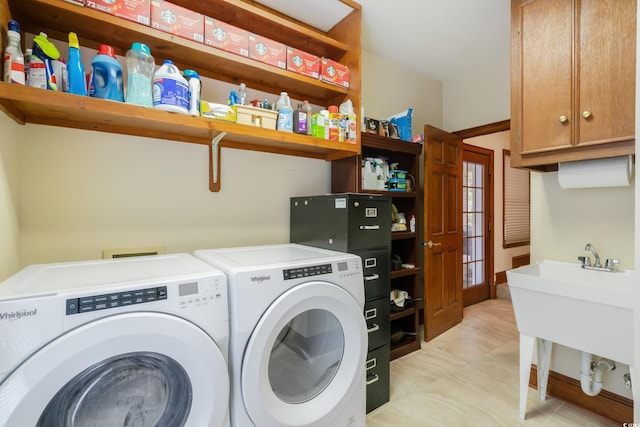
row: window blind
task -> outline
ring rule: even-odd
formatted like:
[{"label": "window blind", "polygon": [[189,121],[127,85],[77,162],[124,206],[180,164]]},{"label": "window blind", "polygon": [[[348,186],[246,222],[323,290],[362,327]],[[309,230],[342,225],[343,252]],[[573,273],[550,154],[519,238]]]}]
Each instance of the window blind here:
[{"label": "window blind", "polygon": [[526,245],[530,245],[530,173],[528,170],[512,168],[510,161],[510,154],[508,150],[504,150],[503,155],[504,174],[503,179],[503,248]]}]

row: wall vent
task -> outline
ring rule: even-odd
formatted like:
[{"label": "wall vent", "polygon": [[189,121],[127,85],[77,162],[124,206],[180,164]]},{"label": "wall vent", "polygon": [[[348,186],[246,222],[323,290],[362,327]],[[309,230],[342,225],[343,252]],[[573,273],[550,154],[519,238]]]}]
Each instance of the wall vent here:
[{"label": "wall vent", "polygon": [[103,259],[113,259],[129,257],[145,256],[154,255],[165,254],[165,246],[151,246],[149,247],[123,248],[103,249]]}]

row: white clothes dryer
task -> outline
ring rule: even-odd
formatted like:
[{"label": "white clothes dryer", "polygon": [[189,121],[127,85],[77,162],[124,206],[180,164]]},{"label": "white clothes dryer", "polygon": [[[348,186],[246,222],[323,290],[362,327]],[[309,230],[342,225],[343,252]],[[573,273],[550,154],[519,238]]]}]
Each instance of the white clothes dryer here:
[{"label": "white clothes dryer", "polygon": [[294,244],[200,250],[193,254],[228,274],[230,323],[231,425],[239,427],[356,427],[365,426],[367,329],[363,313],[365,299],[361,259],[354,255]]},{"label": "white clothes dryer", "polygon": [[228,369],[228,305],[226,275],[189,254],[172,254],[131,258],[34,265],[25,268],[0,284],[0,426],[73,427],[148,427],[229,427],[228,404],[230,387]]}]

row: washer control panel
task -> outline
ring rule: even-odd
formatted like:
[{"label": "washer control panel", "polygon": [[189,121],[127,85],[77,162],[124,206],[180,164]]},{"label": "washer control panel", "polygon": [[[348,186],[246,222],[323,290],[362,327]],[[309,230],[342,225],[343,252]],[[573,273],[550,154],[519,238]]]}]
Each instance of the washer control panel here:
[{"label": "washer control panel", "polygon": [[159,286],[150,288],[96,295],[67,299],[66,302],[66,315],[84,313],[99,310],[128,306],[136,304],[140,304],[167,299],[167,286]]},{"label": "washer control panel", "polygon": [[320,265],[308,266],[289,269],[283,270],[284,280],[289,280],[294,279],[303,278],[332,273],[332,264],[322,264]]}]

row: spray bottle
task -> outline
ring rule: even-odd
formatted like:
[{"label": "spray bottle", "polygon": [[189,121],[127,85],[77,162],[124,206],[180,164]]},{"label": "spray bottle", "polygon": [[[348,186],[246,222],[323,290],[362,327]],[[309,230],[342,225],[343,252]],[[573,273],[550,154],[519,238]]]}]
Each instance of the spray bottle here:
[{"label": "spray bottle", "polygon": [[87,92],[85,72],[84,66],[81,60],[79,41],[76,33],[70,32],[68,36],[69,44],[67,69],[68,77],[68,92],[79,95],[87,96]]},{"label": "spray bottle", "polygon": [[28,82],[30,87],[36,87],[49,90],[58,90],[56,79],[53,68],[52,61],[59,59],[60,54],[55,45],[48,40],[46,33],[42,32],[34,37],[32,53],[30,61]]}]

